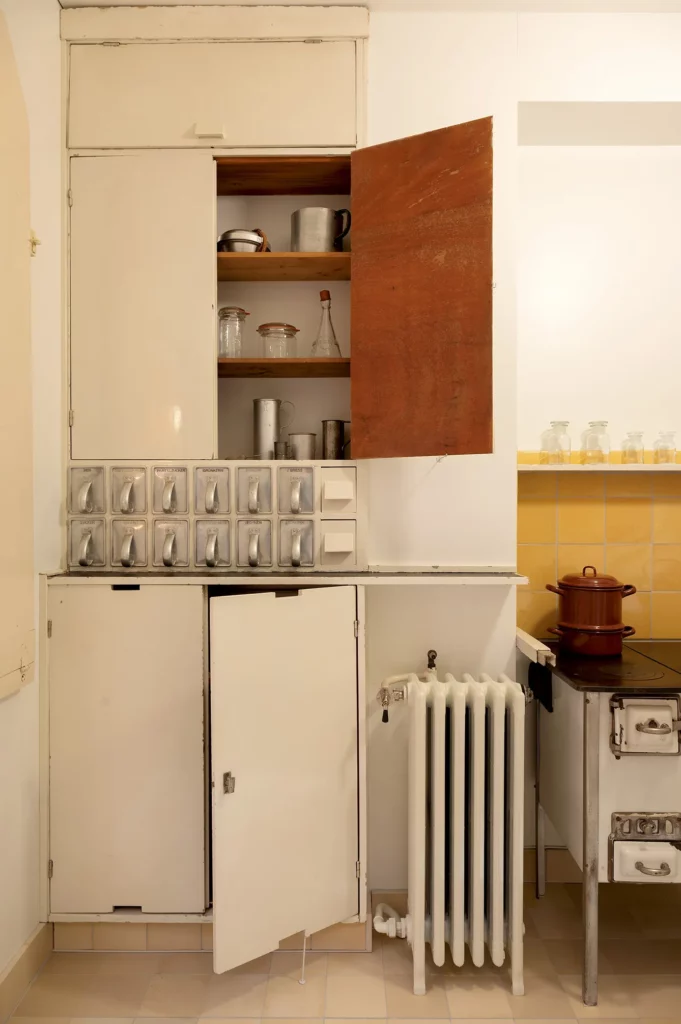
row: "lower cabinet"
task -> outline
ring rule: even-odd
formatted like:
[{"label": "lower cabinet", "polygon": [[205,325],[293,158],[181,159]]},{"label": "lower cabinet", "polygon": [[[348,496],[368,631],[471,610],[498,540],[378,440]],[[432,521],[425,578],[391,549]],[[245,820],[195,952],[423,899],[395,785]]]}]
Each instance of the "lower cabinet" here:
[{"label": "lower cabinet", "polygon": [[146,912],[204,912],[206,905],[204,857],[205,814],[204,751],[204,643],[205,597],[201,587],[155,585],[121,589],[90,584],[49,587],[48,607],[51,632],[49,647],[50,790],[49,838],[53,874],[50,887],[51,913],[110,913],[120,907]]},{"label": "lower cabinet", "polygon": [[[49,896],[51,914],[176,913],[202,913],[212,903],[215,971],[226,971],[277,948],[281,940],[299,932],[314,933],[362,914],[364,882],[360,868],[360,781],[364,766],[359,745],[358,692],[357,587],[344,585],[283,590],[209,589],[197,584],[111,584],[52,581],[48,587],[50,793],[49,856],[54,864]],[[210,746],[212,805],[206,822],[204,748]],[[210,702],[206,702],[208,664],[210,668]],[[212,884],[206,884],[208,862],[212,862]]]}]

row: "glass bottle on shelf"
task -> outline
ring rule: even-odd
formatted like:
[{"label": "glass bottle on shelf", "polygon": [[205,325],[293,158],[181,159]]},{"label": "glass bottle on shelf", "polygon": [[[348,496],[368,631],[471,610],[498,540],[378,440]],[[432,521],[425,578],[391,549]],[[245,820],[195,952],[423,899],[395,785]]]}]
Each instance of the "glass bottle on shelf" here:
[{"label": "glass bottle on shelf", "polygon": [[311,353],[313,357],[334,358],[340,358],[342,354],[333,327],[330,310],[331,300],[330,292],[322,289],[320,296],[322,311],[320,324],[317,336],[313,344]]},{"label": "glass bottle on shelf", "polygon": [[281,322],[272,322],[258,326],[257,330],[263,340],[263,354],[265,358],[294,358],[297,354],[296,336],[299,329],[289,324]]},{"label": "glass bottle on shelf", "polygon": [[242,354],[242,328],[246,317],[250,314],[240,307],[222,307],[219,311],[219,340],[218,353],[221,358],[240,358]]},{"label": "glass bottle on shelf", "polygon": [[550,428],[542,433],[541,439],[540,464],[570,464],[571,454],[571,441],[568,433],[569,421],[551,421]]},{"label": "glass bottle on shelf", "polygon": [[582,463],[589,465],[609,463],[610,441],[607,431],[608,421],[590,421],[582,436]]},{"label": "glass bottle on shelf", "polygon": [[638,431],[628,432],[622,443],[622,464],[644,464],[643,432]]},{"label": "glass bottle on shelf", "polygon": [[655,464],[674,464],[676,461],[676,444],[674,431],[661,431],[654,443],[653,452],[653,459]]}]

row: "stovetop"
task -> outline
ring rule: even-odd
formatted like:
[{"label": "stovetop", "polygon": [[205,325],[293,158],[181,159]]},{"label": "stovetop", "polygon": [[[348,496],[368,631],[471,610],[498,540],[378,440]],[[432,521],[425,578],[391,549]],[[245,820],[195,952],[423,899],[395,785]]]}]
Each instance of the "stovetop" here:
[{"label": "stovetop", "polygon": [[632,641],[625,644],[621,656],[600,658],[570,655],[559,651],[557,643],[548,644],[557,654],[557,664],[553,671],[576,690],[594,692],[681,693],[681,641],[653,641]]}]

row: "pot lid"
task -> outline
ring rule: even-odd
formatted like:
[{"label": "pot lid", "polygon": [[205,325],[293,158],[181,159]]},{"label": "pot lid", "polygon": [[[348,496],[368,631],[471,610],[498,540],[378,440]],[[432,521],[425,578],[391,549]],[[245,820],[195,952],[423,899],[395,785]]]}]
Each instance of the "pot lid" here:
[{"label": "pot lid", "polygon": [[259,332],[265,330],[282,330],[284,331],[298,333],[299,329],[292,325],[281,322],[272,322],[260,325],[257,329]]},{"label": "pot lid", "polygon": [[583,566],[581,573],[566,574],[559,581],[559,586],[565,588],[575,588],[591,590],[613,590],[622,589],[624,585],[614,576],[598,572],[595,566],[591,565]]}]

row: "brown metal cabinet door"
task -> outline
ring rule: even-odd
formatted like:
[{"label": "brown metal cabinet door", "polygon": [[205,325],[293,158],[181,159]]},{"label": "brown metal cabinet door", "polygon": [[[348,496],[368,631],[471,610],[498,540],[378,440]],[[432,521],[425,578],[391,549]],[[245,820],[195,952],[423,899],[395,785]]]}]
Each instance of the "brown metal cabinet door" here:
[{"label": "brown metal cabinet door", "polygon": [[490,453],[492,445],[492,118],[486,118],[364,149],[352,154],[352,453],[354,458],[369,458]]}]

